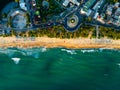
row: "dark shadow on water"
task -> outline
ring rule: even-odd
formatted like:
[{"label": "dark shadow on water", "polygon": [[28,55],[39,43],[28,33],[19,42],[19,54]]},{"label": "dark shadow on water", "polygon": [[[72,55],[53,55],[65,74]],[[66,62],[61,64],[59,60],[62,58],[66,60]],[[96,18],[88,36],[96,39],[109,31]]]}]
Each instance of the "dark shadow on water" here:
[{"label": "dark shadow on water", "polygon": [[49,57],[51,58],[47,59],[43,67],[41,72],[46,76],[49,76],[53,73],[51,71],[52,67],[56,60],[55,58]]}]

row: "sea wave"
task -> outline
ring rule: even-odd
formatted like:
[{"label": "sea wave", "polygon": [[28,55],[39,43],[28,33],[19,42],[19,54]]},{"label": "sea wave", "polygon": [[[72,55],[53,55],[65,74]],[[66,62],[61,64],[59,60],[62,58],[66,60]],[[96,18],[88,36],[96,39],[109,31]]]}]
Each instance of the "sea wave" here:
[{"label": "sea wave", "polygon": [[0,49],[0,53],[8,55],[10,57],[11,57],[16,53],[14,52],[19,52],[17,50],[5,49]]},{"label": "sea wave", "polygon": [[15,64],[19,64],[19,61],[22,59],[15,57],[14,58],[10,58],[14,61]]},{"label": "sea wave", "polygon": [[10,57],[16,56],[14,55],[17,53],[18,53],[24,56],[31,56],[35,58],[39,58],[40,57],[40,53],[43,53],[47,51],[48,50],[44,47],[42,48],[31,48],[27,49],[23,48],[10,48],[4,49],[0,49],[0,53],[5,54]]},{"label": "sea wave", "polygon": [[24,56],[31,56],[37,59],[38,58],[40,58],[40,53],[43,53],[47,51],[48,50],[44,47],[42,48],[36,48],[24,49],[18,49],[22,51],[22,54],[24,51]]},{"label": "sea wave", "polygon": [[119,49],[107,48],[101,48],[97,49],[85,49],[79,50],[83,53],[91,53],[98,52],[102,52],[108,50],[106,51],[111,51],[120,52],[120,50]]},{"label": "sea wave", "polygon": [[[0,53],[2,54],[6,54],[8,57],[12,58],[13,57],[17,57],[18,55],[29,56],[33,57],[34,58],[40,58],[41,54],[44,53],[48,52],[50,50],[46,48],[44,47],[40,47],[42,48],[26,48],[28,49],[22,48],[14,48],[0,49]],[[56,48],[59,49],[63,52],[67,52],[69,54],[74,55],[72,54],[77,54],[79,51],[83,53],[91,53],[98,52],[102,52],[107,50],[108,52],[108,50],[113,51],[120,53],[120,50],[110,49],[103,48],[95,49],[72,49],[60,48]],[[49,49],[51,50],[53,49]]]},{"label": "sea wave", "polygon": [[99,48],[100,53],[101,52],[107,50],[111,51],[120,52],[120,49],[108,48]]},{"label": "sea wave", "polygon": [[41,52],[46,52],[47,50],[44,46],[42,49],[41,47]]},{"label": "sea wave", "polygon": [[60,50],[68,53],[72,55],[74,54],[78,54],[75,52],[75,50],[63,49]]},{"label": "sea wave", "polygon": [[83,53],[89,53],[98,52],[98,50],[94,49],[85,49],[80,51]]}]

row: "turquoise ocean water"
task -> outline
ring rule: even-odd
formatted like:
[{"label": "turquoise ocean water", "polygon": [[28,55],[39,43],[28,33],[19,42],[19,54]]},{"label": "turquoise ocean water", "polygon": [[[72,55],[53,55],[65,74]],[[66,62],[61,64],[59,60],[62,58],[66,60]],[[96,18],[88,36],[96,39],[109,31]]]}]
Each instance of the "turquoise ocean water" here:
[{"label": "turquoise ocean water", "polygon": [[120,90],[120,50],[116,50],[98,49],[80,49],[72,50],[74,49],[56,48],[49,49],[43,48],[23,49],[14,48],[10,48],[8,49],[0,49],[0,90]]}]

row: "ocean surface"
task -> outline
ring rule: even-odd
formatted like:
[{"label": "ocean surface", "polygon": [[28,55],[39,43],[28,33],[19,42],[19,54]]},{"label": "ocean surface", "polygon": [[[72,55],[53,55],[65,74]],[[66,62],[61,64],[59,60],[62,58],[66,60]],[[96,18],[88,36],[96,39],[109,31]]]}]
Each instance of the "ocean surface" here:
[{"label": "ocean surface", "polygon": [[50,49],[42,48],[32,48],[28,49],[16,48],[9,48],[7,49],[0,49],[0,90],[120,90],[120,50],[104,49],[103,48],[99,49],[75,49],[55,48]]}]

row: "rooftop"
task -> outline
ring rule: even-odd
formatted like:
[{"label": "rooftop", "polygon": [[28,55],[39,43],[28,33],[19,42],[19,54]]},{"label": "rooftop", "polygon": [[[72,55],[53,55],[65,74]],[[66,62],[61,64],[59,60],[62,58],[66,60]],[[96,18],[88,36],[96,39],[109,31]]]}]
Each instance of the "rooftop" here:
[{"label": "rooftop", "polygon": [[86,12],[90,7],[91,9],[92,5],[97,1],[95,0],[90,0],[85,4],[84,9]]},{"label": "rooftop", "polygon": [[21,8],[22,9],[27,10],[27,8],[26,8],[24,0],[20,0],[19,3],[19,4]]},{"label": "rooftop", "polygon": [[64,0],[63,4],[64,6],[68,6],[68,5],[70,2],[78,6],[81,4],[76,0]]}]

